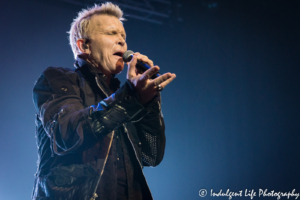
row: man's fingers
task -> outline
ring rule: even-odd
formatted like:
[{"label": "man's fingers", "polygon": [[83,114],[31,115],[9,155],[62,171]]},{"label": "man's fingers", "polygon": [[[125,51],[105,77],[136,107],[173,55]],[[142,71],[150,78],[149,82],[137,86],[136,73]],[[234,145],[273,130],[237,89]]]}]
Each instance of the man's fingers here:
[{"label": "man's fingers", "polygon": [[151,81],[153,82],[151,83],[153,87],[158,87],[156,86],[161,85],[162,89],[163,88],[176,78],[176,75],[175,74],[167,73],[165,74],[164,74],[157,78]]},{"label": "man's fingers", "polygon": [[176,75],[175,74],[171,74],[173,75],[165,81],[160,84],[162,88],[163,88],[171,82],[176,78]]},{"label": "man's fingers", "polygon": [[135,54],[133,54],[133,56],[130,62],[126,64],[128,65],[127,75],[127,79],[132,77],[136,75],[136,66],[135,68],[137,61],[137,55]]},{"label": "man's fingers", "polygon": [[137,56],[137,59],[143,62],[149,64],[152,68],[154,66],[153,61],[148,58],[147,56],[140,54]]},{"label": "man's fingers", "polygon": [[136,67],[135,73],[136,71],[136,75],[142,74],[145,73],[141,70],[137,68]]},{"label": "man's fingers", "polygon": [[154,74],[158,73],[158,72],[160,68],[157,66],[153,66],[155,67],[152,67],[143,73],[142,77],[140,78],[144,81],[145,81],[151,78]]}]

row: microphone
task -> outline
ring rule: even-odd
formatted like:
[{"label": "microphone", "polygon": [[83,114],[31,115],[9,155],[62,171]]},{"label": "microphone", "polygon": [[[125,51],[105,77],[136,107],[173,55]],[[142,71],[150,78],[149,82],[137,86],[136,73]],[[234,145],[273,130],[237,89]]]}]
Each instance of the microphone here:
[{"label": "microphone", "polygon": [[[144,72],[152,67],[147,64],[139,60],[137,60],[136,68],[142,71],[143,72]],[[127,51],[123,54],[123,61],[126,62],[130,62],[133,56],[134,51],[129,50]],[[154,79],[160,76],[161,75],[158,71],[158,73],[153,75],[151,78],[152,79]]]}]

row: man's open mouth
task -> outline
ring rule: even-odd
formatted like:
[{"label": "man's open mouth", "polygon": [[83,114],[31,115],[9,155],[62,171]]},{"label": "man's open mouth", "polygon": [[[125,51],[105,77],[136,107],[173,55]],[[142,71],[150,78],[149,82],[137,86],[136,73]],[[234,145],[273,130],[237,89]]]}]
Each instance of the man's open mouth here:
[{"label": "man's open mouth", "polygon": [[121,52],[117,52],[112,55],[116,55],[122,57],[123,57],[123,53]]}]

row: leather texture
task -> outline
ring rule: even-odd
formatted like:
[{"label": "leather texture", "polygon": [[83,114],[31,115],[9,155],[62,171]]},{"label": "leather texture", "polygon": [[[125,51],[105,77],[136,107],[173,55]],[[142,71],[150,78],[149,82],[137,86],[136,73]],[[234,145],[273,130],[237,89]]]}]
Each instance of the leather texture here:
[{"label": "leather texture", "polygon": [[[98,199],[114,200],[116,196],[112,194],[116,191],[115,185],[116,179],[115,171],[116,163],[116,149],[114,140],[114,131],[121,132],[125,148],[125,155],[126,172],[129,177],[128,181],[129,189],[129,199],[153,199],[142,171],[142,166],[156,166],[162,161],[165,147],[164,121],[161,112],[159,97],[155,98],[146,106],[142,106],[138,101],[138,96],[128,81],[120,89],[118,80],[112,77],[110,87],[106,83],[106,79],[103,73],[79,58],[76,62],[77,69],[73,70],[64,68],[48,67],[41,75],[33,88],[33,98],[36,111],[36,134],[38,150],[38,167],[32,196],[34,200],[51,199],[62,199],[66,200],[73,199],[90,199],[95,191],[100,192]],[[111,90],[116,90],[109,97]],[[112,186],[105,189],[106,185]]]}]

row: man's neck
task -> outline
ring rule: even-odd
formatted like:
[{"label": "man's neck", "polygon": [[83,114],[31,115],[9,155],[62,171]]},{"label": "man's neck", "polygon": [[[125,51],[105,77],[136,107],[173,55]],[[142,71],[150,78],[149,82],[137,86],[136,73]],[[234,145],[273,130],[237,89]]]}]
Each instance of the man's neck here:
[{"label": "man's neck", "polygon": [[111,74],[105,72],[105,70],[97,65],[96,63],[91,60],[87,58],[88,59],[84,59],[88,62],[94,67],[101,70],[104,75],[105,75],[107,84],[108,84],[109,87],[111,79]]}]

